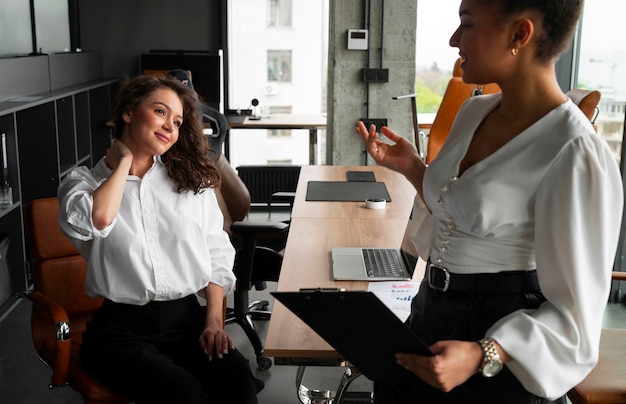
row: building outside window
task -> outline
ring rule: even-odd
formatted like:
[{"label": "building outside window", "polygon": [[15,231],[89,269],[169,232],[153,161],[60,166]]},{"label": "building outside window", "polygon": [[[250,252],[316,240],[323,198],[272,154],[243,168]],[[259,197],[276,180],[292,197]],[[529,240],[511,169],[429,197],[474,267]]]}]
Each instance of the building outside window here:
[{"label": "building outside window", "polygon": [[458,49],[449,46],[449,40],[459,24],[458,12],[460,1],[432,1],[422,0],[417,2],[416,41],[416,69],[415,92],[418,96],[416,100],[419,124],[426,124],[432,123],[442,99],[443,94],[450,79],[455,62],[459,56]]},{"label": "building outside window", "polygon": [[604,137],[610,145],[617,160],[621,157],[624,128],[626,93],[626,49],[620,41],[611,40],[612,34],[610,27],[617,27],[621,26],[624,13],[626,13],[626,2],[617,2],[613,0],[595,0],[585,2],[580,39],[580,51],[578,59],[578,72],[577,87],[598,90],[602,93],[596,124],[598,128],[598,135]]},{"label": "building outside window", "polygon": [[292,50],[268,50],[267,55],[267,80],[271,82],[275,81],[280,82],[292,82]]},{"label": "building outside window", "polygon": [[[229,80],[228,85],[228,104],[224,108],[234,110],[251,108],[251,100],[256,98],[259,102],[257,109],[264,116],[281,113],[302,114],[325,114],[326,102],[328,38],[328,0],[309,1],[305,0],[228,0],[228,37],[230,53],[228,57]],[[296,165],[309,165],[309,130],[270,130],[232,129],[230,133],[230,161],[232,166],[274,164],[288,161]],[[325,130],[318,132],[317,161],[321,164],[325,164]]]},{"label": "building outside window", "polygon": [[[582,88],[597,89],[602,93],[596,124],[598,128],[598,135],[604,137],[611,148],[616,159],[622,165],[622,171],[626,162],[621,161],[624,132],[624,127],[626,96],[626,50],[621,42],[614,39],[616,33],[615,29],[623,24],[623,16],[626,11],[626,2],[610,0],[594,0],[585,2],[580,39],[580,49],[577,65],[578,69],[577,86]],[[622,215],[622,235],[615,262],[615,270],[626,271],[626,252],[625,227],[626,215]],[[618,289],[612,297],[619,298],[622,293]],[[623,212],[615,212],[616,218]]]},{"label": "building outside window", "polygon": [[292,0],[268,0],[267,11],[267,23],[268,27],[291,27],[292,23]]}]

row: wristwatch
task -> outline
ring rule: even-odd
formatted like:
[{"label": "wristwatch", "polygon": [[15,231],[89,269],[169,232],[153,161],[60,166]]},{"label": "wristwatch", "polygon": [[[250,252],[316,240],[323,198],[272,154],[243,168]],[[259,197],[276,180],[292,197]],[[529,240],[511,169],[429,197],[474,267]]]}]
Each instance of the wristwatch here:
[{"label": "wristwatch", "polygon": [[489,338],[482,338],[479,342],[483,350],[484,355],[482,364],[479,369],[483,376],[488,378],[496,376],[501,370],[503,366],[501,359],[498,353],[493,339]]}]

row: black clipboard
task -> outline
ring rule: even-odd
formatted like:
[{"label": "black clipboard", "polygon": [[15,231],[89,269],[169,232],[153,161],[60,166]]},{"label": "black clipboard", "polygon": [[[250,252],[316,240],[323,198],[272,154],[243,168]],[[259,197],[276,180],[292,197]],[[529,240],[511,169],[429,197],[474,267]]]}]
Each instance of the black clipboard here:
[{"label": "black clipboard", "polygon": [[370,380],[382,382],[404,383],[415,380],[416,376],[396,363],[395,354],[400,352],[417,353],[426,356],[432,356],[428,346],[377,297],[374,293],[367,291],[348,291],[317,289],[292,292],[271,292],[274,297],[308,325]]}]

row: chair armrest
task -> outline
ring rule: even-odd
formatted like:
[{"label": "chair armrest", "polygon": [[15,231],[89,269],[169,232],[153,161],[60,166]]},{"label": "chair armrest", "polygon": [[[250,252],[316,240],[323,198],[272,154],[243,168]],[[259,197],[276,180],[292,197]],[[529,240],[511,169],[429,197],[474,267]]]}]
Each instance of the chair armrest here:
[{"label": "chair armrest", "polygon": [[[26,295],[33,304],[32,322],[38,321],[44,326],[44,330],[38,330],[36,325],[32,323],[32,328],[33,340],[40,356],[45,356],[40,352],[41,346],[41,342],[36,340],[43,333],[49,341],[52,340],[46,336],[54,337],[54,352],[52,358],[45,358],[47,362],[51,361],[51,365],[53,372],[49,388],[67,384],[67,379],[69,370],[71,343],[69,319],[65,310],[55,302],[40,292],[34,291]],[[46,320],[37,315],[36,312],[43,312],[50,321],[47,325]]]},{"label": "chair armrest", "polygon": [[235,221],[230,227],[232,231],[238,233],[243,234],[266,233],[274,233],[285,232],[289,227],[288,223],[280,222],[263,222],[241,221]]},{"label": "chair armrest", "polygon": [[271,194],[271,198],[274,200],[281,201],[286,201],[292,204],[295,198],[296,194],[295,192],[282,191],[278,191],[280,192],[275,192]]},{"label": "chair armrest", "polygon": [[626,281],[626,272],[622,272],[614,271],[612,273],[612,280],[621,281]]}]

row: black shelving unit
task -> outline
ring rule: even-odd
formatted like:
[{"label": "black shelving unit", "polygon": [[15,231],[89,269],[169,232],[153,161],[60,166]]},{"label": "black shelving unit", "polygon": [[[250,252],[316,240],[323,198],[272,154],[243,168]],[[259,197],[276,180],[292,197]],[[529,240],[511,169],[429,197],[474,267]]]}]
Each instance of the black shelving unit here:
[{"label": "black shelving unit", "polygon": [[[25,209],[29,202],[35,199],[55,196],[60,180],[72,169],[81,165],[92,167],[105,153],[110,141],[109,128],[106,124],[110,117],[112,94],[117,90],[118,80],[106,79],[73,86],[27,97],[19,101],[0,102],[0,134],[5,133],[9,179],[13,192],[13,205],[0,209],[0,237],[9,236],[9,248],[5,258],[9,273],[9,285],[0,284],[0,296],[12,295],[29,289],[32,285],[28,249],[28,235],[25,226]],[[0,301],[0,308],[8,301]]]}]

